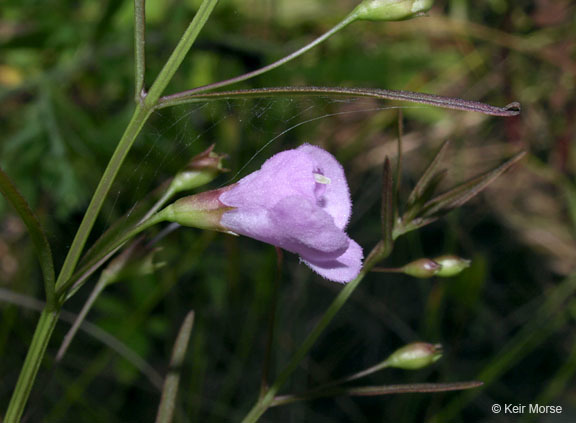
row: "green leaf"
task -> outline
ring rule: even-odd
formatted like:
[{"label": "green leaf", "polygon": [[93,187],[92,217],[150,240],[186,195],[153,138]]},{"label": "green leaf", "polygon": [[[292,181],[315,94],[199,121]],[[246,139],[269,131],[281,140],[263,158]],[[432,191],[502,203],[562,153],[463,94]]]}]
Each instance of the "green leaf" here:
[{"label": "green leaf", "polygon": [[424,393],[441,392],[465,390],[475,388],[483,385],[483,383],[478,381],[470,381],[469,382],[439,383],[406,384],[374,386],[348,387],[338,387],[315,391],[311,391],[302,394],[278,396],[273,401],[272,406],[276,406],[283,405],[299,401],[312,400],[318,398],[341,396],[374,396],[409,393]]},{"label": "green leaf", "polygon": [[410,194],[407,203],[409,208],[415,204],[418,200],[422,198],[424,193],[429,190],[430,185],[433,184],[435,179],[438,178],[438,167],[444,158],[450,143],[447,139],[442,145],[427,168]]},{"label": "green leaf", "polygon": [[447,109],[478,112],[487,115],[507,117],[519,115],[520,111],[520,104],[516,102],[500,107],[474,101],[422,93],[395,90],[360,88],[303,86],[291,86],[287,87],[271,87],[255,89],[236,90],[205,93],[195,89],[162,97],[156,108],[158,109],[177,105],[214,100],[251,98],[278,97],[286,96],[291,98],[297,95],[314,96],[355,97],[366,97],[387,100],[403,101],[434,106]]},{"label": "green leaf", "polygon": [[524,156],[526,152],[520,152],[499,166],[487,172],[457,186],[447,192],[436,197],[424,204],[422,212],[418,214],[424,218],[436,218],[462,205],[478,194],[497,178],[501,175]]},{"label": "green leaf", "polygon": [[44,279],[47,302],[50,306],[55,304],[55,277],[53,261],[50,245],[44,231],[35,215],[24,198],[18,191],[10,179],[2,169],[0,169],[0,191],[6,199],[15,209],[26,226],[30,235],[32,242],[40,263]]},{"label": "green leaf", "polygon": [[161,400],[156,419],[156,423],[170,423],[173,418],[177,394],[179,385],[180,373],[184,360],[188,346],[191,333],[193,328],[194,318],[194,312],[190,311],[185,318],[180,329],[176,340],[174,346],[171,359],[169,371],[164,383]]},{"label": "green leaf", "polygon": [[403,215],[402,222],[405,224],[412,221],[416,216],[420,215],[425,204],[432,199],[438,187],[447,174],[447,169],[441,169],[434,173],[430,178],[419,197],[415,199],[413,203],[408,203],[405,213]]}]

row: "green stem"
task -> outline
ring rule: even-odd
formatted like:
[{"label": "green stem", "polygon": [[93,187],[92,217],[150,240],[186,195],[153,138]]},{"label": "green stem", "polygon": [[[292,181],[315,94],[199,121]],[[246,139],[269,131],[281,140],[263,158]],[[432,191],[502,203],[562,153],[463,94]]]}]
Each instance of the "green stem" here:
[{"label": "green stem", "polygon": [[149,93],[146,98],[145,103],[150,106],[154,107],[176,71],[184,59],[205,23],[206,23],[211,13],[219,0],[204,0],[197,13],[168,60],[150,89]]},{"label": "green stem", "polygon": [[[106,168],[98,185],[66,257],[58,278],[56,282],[56,288],[62,303],[66,293],[61,289],[68,286],[88,237],[109,191],[125,158],[141,130],[157,104],[158,100],[175,73],[203,27],[207,21],[218,0],[204,0],[198,11],[170,57],[160,72],[144,101],[137,104],[135,111]],[[39,321],[15,389],[8,407],[5,422],[14,423],[18,422],[23,412],[39,368],[59,314],[60,305],[44,309]]]},{"label": "green stem", "polygon": [[356,14],[350,14],[328,31],[303,47],[284,57],[268,65],[261,68],[233,78],[199,87],[172,95],[166,96],[161,99],[161,103],[188,96],[212,90],[250,79],[277,68],[298,57],[310,50],[350,24],[356,19]]},{"label": "green stem", "polygon": [[317,325],[303,342],[288,364],[282,371],[274,383],[255,405],[241,423],[255,423],[272,404],[280,388],[285,384],[289,377],[297,368],[300,364],[302,360],[331,321],[357,287],[366,274],[363,270],[357,278],[347,284],[328,308]]},{"label": "green stem", "polygon": [[306,338],[273,384],[254,406],[242,421],[242,423],[255,423],[266,411],[273,403],[277,393],[280,389],[287,381],[290,376],[298,367],[303,359],[332,320],[358,286],[365,276],[375,264],[384,258],[386,254],[379,243],[373,250],[366,260],[364,267],[358,276],[344,287],[325,312],[320,321]]},{"label": "green stem", "polygon": [[134,20],[135,28],[134,32],[135,74],[135,100],[138,105],[145,96],[145,89],[144,85],[145,79],[145,17],[145,0],[134,0]]},{"label": "green stem", "polygon": [[389,367],[388,361],[384,361],[374,366],[349,376],[324,384],[300,394],[292,394],[275,397],[274,401],[272,402],[271,407],[279,406],[302,400],[312,399],[318,396],[323,396],[326,391],[333,392],[335,388],[345,390],[345,389],[338,386],[364,377]]},{"label": "green stem", "polygon": [[163,220],[155,215],[135,227],[113,243],[104,251],[78,270],[62,287],[61,290],[57,291],[59,298],[69,299],[72,295],[89,276],[90,276],[106,261],[121,248],[123,247],[125,243],[143,231],[154,225],[163,221]]},{"label": "green stem", "polygon": [[104,276],[104,272],[93,289],[86,302],[69,330],[66,334],[58,351],[55,360],[60,362],[66,353],[70,345],[78,330],[84,321],[88,313],[99,296],[107,285],[107,280]]},{"label": "green stem", "polygon": [[20,375],[4,418],[4,423],[18,423],[24,411],[26,403],[30,393],[49,341],[59,317],[59,309],[56,310],[47,305],[42,312],[39,320],[29,349],[21,371]]},{"label": "green stem", "polygon": [[72,276],[56,293],[60,295],[66,292],[66,296],[64,301],[71,297],[81,286],[83,282],[97,270],[127,242],[132,238],[141,232],[159,222],[159,220],[154,221],[150,219],[177,191],[173,189],[169,189],[162,196],[140,220],[139,223],[121,237],[115,240],[108,245],[98,254],[76,272]]},{"label": "green stem", "polygon": [[166,63],[157,77],[143,103],[137,105],[135,112],[118,145],[105,171],[89,205],[86,213],[71,246],[56,284],[56,289],[59,290],[67,280],[71,277],[98,214],[121,165],[139,133],[156,105],[160,96],[181,64],[218,1],[219,0],[205,0],[198,11]]},{"label": "green stem", "polygon": [[273,359],[273,354],[274,338],[276,323],[276,317],[279,287],[282,278],[283,252],[279,247],[275,247],[277,260],[276,274],[273,282],[268,320],[267,337],[266,348],[263,361],[260,393],[260,397],[264,396],[268,388],[268,380],[271,366]]},{"label": "green stem", "polygon": [[117,146],[110,160],[98,185],[79,228],[73,241],[58,278],[56,285],[56,290],[60,291],[62,287],[72,275],[79,259],[84,246],[111,186],[126,156],[138,135],[151,113],[151,109],[138,104],[133,116]]},{"label": "green stem", "polygon": [[185,318],[182,324],[173,348],[170,364],[170,368],[164,382],[161,400],[158,410],[156,419],[156,423],[172,423],[174,415],[182,368],[186,355],[194,322],[194,311],[190,311]]}]

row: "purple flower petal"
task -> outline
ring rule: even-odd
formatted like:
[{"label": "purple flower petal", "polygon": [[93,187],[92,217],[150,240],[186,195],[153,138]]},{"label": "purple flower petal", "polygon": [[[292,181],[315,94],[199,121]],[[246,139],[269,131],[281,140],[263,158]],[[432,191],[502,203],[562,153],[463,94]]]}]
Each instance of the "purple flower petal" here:
[{"label": "purple flower petal", "polygon": [[229,230],[285,249],[300,255],[304,262],[324,277],[339,282],[346,282],[354,278],[360,271],[362,262],[362,250],[344,231],[351,213],[351,200],[343,168],[333,156],[318,147],[306,144],[296,149],[278,153],[265,162],[261,169],[243,178],[233,187],[220,195],[219,201],[232,209],[222,215],[220,225]]},{"label": "purple flower petal", "polygon": [[308,260],[303,257],[300,259],[313,270],[325,278],[336,282],[345,283],[350,281],[358,275],[362,267],[363,254],[362,249],[354,240],[350,240],[349,246],[345,253],[338,258],[326,261],[320,261]]},{"label": "purple flower petal", "polygon": [[329,178],[331,182],[326,187],[326,191],[324,194],[325,201],[323,207],[334,219],[336,226],[344,229],[348,222],[351,214],[352,206],[349,190],[344,170],[338,161],[328,152],[316,146],[305,144],[300,147],[297,150],[305,153],[314,160],[316,167],[315,171],[319,170],[321,174]]}]

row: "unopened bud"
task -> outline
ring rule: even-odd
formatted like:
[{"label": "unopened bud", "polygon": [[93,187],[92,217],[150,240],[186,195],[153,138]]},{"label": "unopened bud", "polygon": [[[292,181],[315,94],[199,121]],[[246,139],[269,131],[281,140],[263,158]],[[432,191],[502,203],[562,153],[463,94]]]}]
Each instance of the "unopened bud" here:
[{"label": "unopened bud", "polygon": [[458,275],[462,271],[470,266],[471,261],[454,255],[444,255],[434,259],[434,261],[441,265],[441,269],[435,274],[440,277],[449,277]]},{"label": "unopened bud", "polygon": [[409,344],[395,351],[386,361],[389,367],[411,370],[416,370],[426,367],[440,359],[442,355],[442,347],[438,344],[432,344],[421,342],[418,342]]},{"label": "unopened bud", "polygon": [[227,155],[213,153],[214,143],[208,149],[192,158],[184,170],[180,172],[175,176],[170,185],[169,191],[175,194],[186,190],[190,190],[206,184],[214,180],[219,173],[229,171],[223,167],[222,161]]},{"label": "unopened bud", "polygon": [[360,20],[387,21],[407,20],[421,15],[429,11],[433,4],[433,0],[364,0],[361,4],[357,6],[352,13],[355,19]]},{"label": "unopened bud", "polygon": [[422,258],[407,264],[401,268],[402,273],[418,278],[429,278],[433,276],[438,274],[439,271],[441,271],[442,267],[439,263],[433,260],[426,258]]}]

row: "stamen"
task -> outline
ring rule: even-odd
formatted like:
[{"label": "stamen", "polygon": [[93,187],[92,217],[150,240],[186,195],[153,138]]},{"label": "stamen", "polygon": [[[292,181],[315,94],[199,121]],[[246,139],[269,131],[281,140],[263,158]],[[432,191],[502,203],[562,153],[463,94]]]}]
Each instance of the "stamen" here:
[{"label": "stamen", "polygon": [[321,184],[327,185],[331,183],[331,179],[321,174],[317,173],[313,173],[315,181]]}]

